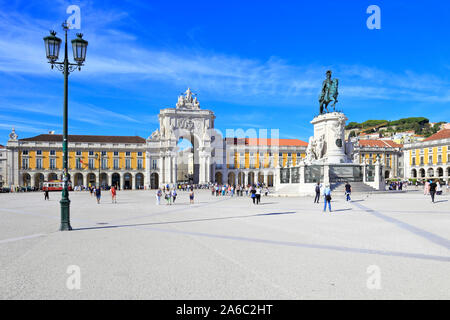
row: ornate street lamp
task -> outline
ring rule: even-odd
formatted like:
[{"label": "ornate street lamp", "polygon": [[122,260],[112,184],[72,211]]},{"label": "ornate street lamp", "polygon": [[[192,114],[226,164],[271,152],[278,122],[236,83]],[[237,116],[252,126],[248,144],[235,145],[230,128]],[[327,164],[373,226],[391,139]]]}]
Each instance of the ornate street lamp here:
[{"label": "ornate street lamp", "polygon": [[77,34],[78,38],[72,40],[73,52],[75,63],[69,63],[68,56],[67,32],[69,27],[66,21],[62,25],[65,35],[64,61],[60,62],[57,62],[61,43],[61,39],[57,38],[55,30],[50,32],[50,36],[44,37],[47,58],[49,63],[51,64],[52,69],[55,67],[64,74],[64,93],[63,116],[63,140],[62,144],[63,148],[63,183],[62,198],[60,202],[61,206],[61,223],[60,230],[65,231],[72,230],[70,223],[70,203],[68,191],[68,183],[69,179],[68,168],[68,75],[76,69],[80,70],[85,60],[88,42],[82,38],[82,34]]}]

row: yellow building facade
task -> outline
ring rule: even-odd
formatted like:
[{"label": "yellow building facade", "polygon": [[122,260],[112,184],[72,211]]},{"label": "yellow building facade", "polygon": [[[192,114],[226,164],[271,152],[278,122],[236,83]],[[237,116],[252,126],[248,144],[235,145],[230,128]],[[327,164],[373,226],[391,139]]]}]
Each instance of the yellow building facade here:
[{"label": "yellow building facade", "polygon": [[446,129],[440,131],[428,138],[420,142],[406,144],[404,147],[405,161],[407,169],[406,173],[408,178],[427,179],[435,178],[447,181],[450,177],[450,129]]}]

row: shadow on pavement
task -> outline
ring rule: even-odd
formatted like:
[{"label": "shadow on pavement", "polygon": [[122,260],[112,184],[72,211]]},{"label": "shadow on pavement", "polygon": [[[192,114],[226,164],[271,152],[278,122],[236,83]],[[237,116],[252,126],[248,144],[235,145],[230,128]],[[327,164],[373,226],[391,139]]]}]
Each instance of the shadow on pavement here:
[{"label": "shadow on pavement", "polygon": [[346,211],[353,210],[350,208],[346,208],[348,209],[341,209],[333,210],[333,212],[337,212]]},{"label": "shadow on pavement", "polygon": [[[278,215],[289,214],[293,214],[296,212],[279,212],[277,213],[269,213],[259,214],[240,216],[223,217],[217,218],[195,219],[187,220],[182,220],[163,222],[144,223],[138,224],[117,225],[105,226],[92,227],[78,228],[73,228],[72,231],[94,230],[95,229],[104,229],[121,228],[128,227],[147,226],[158,225],[175,224],[180,223],[199,222],[206,221],[225,220],[232,219],[245,218],[263,216]],[[104,225],[108,223],[102,222],[96,224],[100,225]]]}]

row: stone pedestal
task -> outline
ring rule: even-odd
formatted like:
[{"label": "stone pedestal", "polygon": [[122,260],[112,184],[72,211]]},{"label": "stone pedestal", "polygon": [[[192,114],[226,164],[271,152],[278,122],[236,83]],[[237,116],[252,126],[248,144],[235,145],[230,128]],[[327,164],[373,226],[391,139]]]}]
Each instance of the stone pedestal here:
[{"label": "stone pedestal", "polygon": [[347,118],[342,112],[332,112],[330,113],[322,114],[314,118],[311,122],[314,126],[314,140],[317,146],[316,148],[317,158],[321,159],[325,162],[330,164],[347,163],[349,162],[348,158],[345,152],[345,123]]}]

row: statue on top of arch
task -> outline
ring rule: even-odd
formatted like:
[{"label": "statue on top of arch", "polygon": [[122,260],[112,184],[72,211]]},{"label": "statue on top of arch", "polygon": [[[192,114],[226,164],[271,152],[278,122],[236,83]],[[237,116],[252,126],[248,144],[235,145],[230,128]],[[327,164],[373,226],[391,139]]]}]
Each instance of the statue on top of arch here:
[{"label": "statue on top of arch", "polygon": [[191,91],[189,87],[185,93],[181,94],[178,98],[178,103],[177,101],[176,107],[182,109],[200,109],[200,105],[197,99],[196,94]]}]

